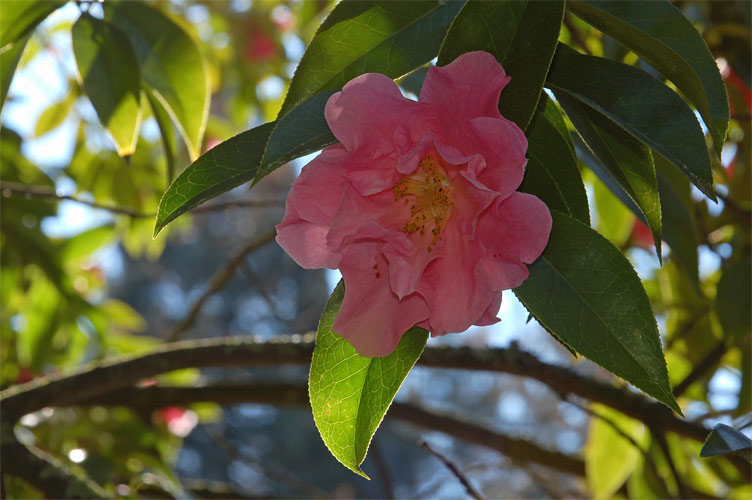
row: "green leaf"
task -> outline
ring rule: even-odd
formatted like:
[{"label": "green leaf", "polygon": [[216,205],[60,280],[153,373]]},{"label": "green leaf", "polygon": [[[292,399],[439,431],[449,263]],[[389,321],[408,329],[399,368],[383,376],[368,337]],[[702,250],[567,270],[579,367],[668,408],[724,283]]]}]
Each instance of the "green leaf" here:
[{"label": "green leaf", "polygon": [[338,141],[331,132],[325,119],[324,112],[325,105],[329,98],[336,91],[330,91],[313,96],[302,103],[285,116],[277,120],[276,125],[269,138],[261,164],[254,180],[254,185],[264,177],[280,166],[299,157],[320,149]]},{"label": "green leaf", "polygon": [[695,115],[686,103],[674,92],[661,82],[642,70],[611,60],[578,54],[566,46],[560,44],[547,78],[547,86],[559,95],[566,95],[597,111],[674,164],[704,193],[715,202],[709,156],[703,134]]},{"label": "green leaf", "polygon": [[175,160],[177,153],[177,144],[176,135],[171,118],[163,106],[151,92],[145,92],[153,114],[159,128],[165,156],[168,183],[171,183],[174,177],[175,165]]},{"label": "green leaf", "polygon": [[140,97],[141,89],[138,62],[128,39],[122,31],[109,23],[94,18],[87,13],[83,13],[72,27],[72,44],[80,79],[84,90],[96,111],[102,124],[113,139],[118,155],[125,156],[132,154],[135,150],[141,118]]},{"label": "green leaf", "polygon": [[6,1],[0,2],[0,50],[4,51],[6,45],[17,41],[25,35],[29,34],[40,23],[53,12],[68,1],[66,0],[30,0],[28,1]]},{"label": "green leaf", "polygon": [[14,74],[24,52],[30,36],[26,36],[7,46],[0,50],[0,111],[5,102]]},{"label": "green leaf", "polygon": [[736,260],[724,262],[715,300],[715,307],[726,339],[731,342],[737,342],[752,332],[752,295],[752,258],[747,254]]},{"label": "green leaf", "polygon": [[354,472],[367,478],[359,467],[365,457],[372,437],[379,425],[399,388],[423,351],[428,337],[428,331],[414,326],[405,333],[393,353],[382,358],[368,358],[360,356],[348,341],[331,330],[345,292],[342,280],[335,289],[324,310],[319,324],[309,379],[309,395],[315,423],[326,446],[340,462]]},{"label": "green leaf", "polygon": [[439,53],[438,65],[446,65],[463,53],[476,50],[482,50],[493,54],[512,79],[502,93],[500,101],[500,110],[503,116],[515,122],[524,130],[530,121],[536,108],[550,64],[556,48],[558,36],[564,13],[564,1],[530,1],[505,0],[501,1],[468,1],[452,23]]},{"label": "green leaf", "polygon": [[564,138],[558,131],[556,126],[545,112],[537,111],[527,130],[528,145],[527,156],[529,160],[526,167],[524,180],[518,190],[538,196],[550,208],[561,211],[587,224],[590,224],[587,198],[574,153],[568,143],[569,137]]},{"label": "green leaf", "polygon": [[206,152],[184,170],[165,192],[159,204],[154,232],[154,237],[170,222],[183,213],[205,201],[253,179],[257,172],[267,142],[276,122],[270,122],[237,135]]},{"label": "green leaf", "polygon": [[693,214],[694,207],[690,197],[691,186],[685,177],[662,157],[656,155],[655,162],[661,205],[663,237],[671,249],[672,254],[699,292],[700,286],[698,270],[698,256],[697,249],[699,242]]},{"label": "green leaf", "polygon": [[593,201],[598,214],[597,231],[609,240],[618,248],[622,248],[628,241],[635,223],[635,216],[632,211],[620,201],[620,200],[594,173],[590,173],[590,178],[585,178],[592,184],[593,196]]},{"label": "green leaf", "polygon": [[125,32],[133,48],[140,66],[141,78],[172,117],[185,141],[192,159],[198,158],[209,111],[209,84],[203,58],[194,40],[180,27],[160,11],[142,2],[108,2],[103,3],[106,19]]},{"label": "green leaf", "polygon": [[61,125],[67,116],[77,97],[77,92],[71,90],[63,100],[52,104],[41,113],[36,123],[34,137],[38,138],[52,131]]},{"label": "green leaf", "polygon": [[463,2],[423,1],[400,2],[386,1],[368,1],[364,2],[343,2],[337,5],[319,28],[298,65],[279,115],[283,116],[308,98],[325,91],[340,89],[353,78],[367,72],[378,72],[393,78],[399,77],[428,62],[437,54],[446,30],[461,7]]},{"label": "green leaf", "polygon": [[[617,183],[638,208],[640,217],[650,227],[659,260],[661,255],[661,205],[653,159],[650,149],[602,115],[565,95],[556,94],[559,102],[585,142],[598,159],[603,168],[598,168],[593,171],[601,178],[607,176]],[[607,181],[607,185],[613,185]]]},{"label": "green leaf", "polygon": [[726,89],[712,54],[698,31],[679,9],[667,1],[636,1],[624,2],[602,1],[576,1],[567,2],[568,8],[575,14],[635,52],[674,83],[677,87],[699,111],[710,131],[717,154],[721,152],[729,122],[729,109]]},{"label": "green leaf", "polygon": [[639,422],[603,405],[593,404],[591,409],[599,416],[607,418],[609,422],[596,416],[591,417],[588,432],[588,437],[584,452],[587,476],[586,477],[591,496],[596,500],[612,498],[614,493],[619,489],[635,468],[641,455],[640,450],[625,437],[614,429],[614,426],[638,443],[643,440],[645,433],[644,426]]},{"label": "green leaf", "polygon": [[103,225],[82,232],[65,240],[58,251],[62,262],[66,262],[75,261],[88,256],[104,245],[113,241],[116,236],[113,225]]},{"label": "green leaf", "polygon": [[725,424],[718,424],[709,435],[700,452],[700,457],[707,457],[721,455],[735,454],[752,461],[752,440],[737,430]]},{"label": "green leaf", "polygon": [[650,302],[634,269],[618,249],[586,225],[556,210],[552,210],[553,226],[548,245],[541,257],[528,267],[531,276],[514,292],[525,306],[546,329],[579,353],[626,380],[676,411],[681,412],[672,394],[657,328]]}]

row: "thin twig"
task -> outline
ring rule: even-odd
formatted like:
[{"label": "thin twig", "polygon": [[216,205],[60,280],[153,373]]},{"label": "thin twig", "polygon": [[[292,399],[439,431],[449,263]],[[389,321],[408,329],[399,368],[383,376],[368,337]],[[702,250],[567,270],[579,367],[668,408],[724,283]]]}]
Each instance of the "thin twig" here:
[{"label": "thin twig", "polygon": [[8,197],[15,195],[21,195],[26,196],[70,201],[88,206],[93,208],[105,210],[115,214],[124,215],[135,218],[141,218],[154,217],[155,213],[145,213],[126,207],[110,206],[78,198],[71,195],[62,195],[57,193],[54,188],[43,186],[28,185],[14,182],[4,181],[0,183],[0,192],[3,196]]},{"label": "thin twig", "polygon": [[236,270],[247,256],[273,240],[276,235],[276,230],[272,230],[260,235],[244,247],[234,254],[224,267],[216,272],[212,277],[207,289],[194,303],[188,313],[181,322],[176,325],[166,336],[165,342],[173,342],[179,340],[184,334],[193,324],[207,300],[225,286],[233,276]]},{"label": "thin twig", "polygon": [[690,499],[686,486],[679,473],[670,451],[665,435],[661,432],[653,432],[654,439],[656,440],[665,457],[672,475],[677,486],[678,494],[681,499]]},{"label": "thin twig", "polygon": [[276,207],[280,207],[285,205],[285,200],[234,200],[236,201],[218,202],[211,204],[201,205],[191,210],[191,214],[204,213],[223,210],[233,208],[253,208]]},{"label": "thin twig", "polygon": [[472,485],[460,470],[447,458],[432,448],[425,440],[421,439],[418,443],[421,447],[425,448],[428,452],[440,460],[452,473],[460,482],[464,487],[470,496],[477,500],[483,500],[482,496]]}]

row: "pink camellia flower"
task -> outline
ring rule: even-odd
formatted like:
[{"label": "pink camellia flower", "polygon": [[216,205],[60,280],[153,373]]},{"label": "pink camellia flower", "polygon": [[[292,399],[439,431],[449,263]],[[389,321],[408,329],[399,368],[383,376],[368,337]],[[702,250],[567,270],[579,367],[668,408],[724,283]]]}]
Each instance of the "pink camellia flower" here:
[{"label": "pink camellia flower", "polygon": [[495,323],[503,290],[519,286],[529,276],[525,263],[532,263],[546,247],[551,227],[549,208],[535,196],[515,191],[523,179],[527,140],[517,125],[501,116],[497,106],[501,90],[510,81],[501,65],[487,52],[469,52],[444,67],[430,67],[417,102],[404,98],[394,82],[382,74],[364,74],[354,79],[328,100],[325,110],[326,121],[340,143],[327,148],[301,171],[288,196],[285,217],[278,227],[277,241],[302,268],[340,268],[345,284],[345,295],[332,329],[348,340],[363,357],[386,356],[393,351],[404,332],[416,324],[429,330],[435,336]]}]

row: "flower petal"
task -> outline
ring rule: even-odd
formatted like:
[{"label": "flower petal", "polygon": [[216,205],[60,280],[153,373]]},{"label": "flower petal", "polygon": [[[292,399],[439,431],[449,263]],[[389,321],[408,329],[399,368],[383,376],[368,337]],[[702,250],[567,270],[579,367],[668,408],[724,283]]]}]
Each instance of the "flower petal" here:
[{"label": "flower petal", "polygon": [[482,268],[492,281],[494,290],[503,290],[517,287],[527,278],[528,272],[525,263],[531,263],[537,259],[546,247],[550,233],[552,221],[550,213],[546,205],[536,197],[525,193],[516,192],[504,200],[500,199],[480,218],[478,232],[479,237],[487,251],[482,263]]},{"label": "flower petal", "polygon": [[469,121],[463,126],[459,139],[459,147],[466,151],[481,155],[485,161],[484,168],[475,168],[475,179],[491,189],[499,193],[504,199],[517,189],[522,181],[524,174],[526,162],[527,140],[521,129],[515,124],[509,120],[480,117]]},{"label": "flower petal", "polygon": [[499,312],[502,300],[502,292],[497,292],[492,295],[491,301],[488,307],[481,317],[473,323],[477,326],[488,326],[499,322],[501,320],[496,316]]},{"label": "flower petal", "polygon": [[[390,153],[395,150],[395,138],[398,138],[396,148],[404,149],[406,143],[416,140],[418,135],[428,127],[427,122],[428,115],[421,104],[403,97],[397,85],[389,78],[382,74],[368,73],[355,78],[345,85],[341,91],[331,96],[327,102],[325,109],[326,121],[335,136],[350,152],[365,148],[373,158]],[[416,131],[411,137],[407,137],[405,132]]]},{"label": "flower petal", "polygon": [[442,335],[448,333],[463,331],[482,317],[489,304],[491,291],[486,278],[476,273],[476,264],[482,256],[483,249],[476,242],[472,242],[458,231],[455,220],[451,219],[445,230],[443,256],[431,262],[425,271],[418,290],[430,307],[429,322],[432,335]]},{"label": "flower petal", "polygon": [[498,104],[501,91],[511,79],[506,76],[503,68],[490,53],[480,51],[464,53],[448,65],[441,67],[430,67],[421,90],[419,101],[429,104],[437,110],[443,133],[441,138],[453,143],[463,123],[470,119],[483,116],[494,118],[501,118],[498,108]]},{"label": "flower petal", "polygon": [[303,168],[300,175],[293,185],[287,199],[285,217],[277,227],[277,242],[298,264],[305,268],[337,268],[340,256],[329,251],[326,244],[326,234],[339,204],[343,189],[344,160],[346,153],[342,145],[335,145],[327,148],[314,160]]},{"label": "flower petal", "polygon": [[349,246],[344,253],[340,266],[345,284],[345,295],[333,326],[334,331],[349,341],[361,356],[370,357],[384,356],[390,354],[395,348],[403,333],[416,324],[426,319],[428,315],[428,308],[422,297],[417,294],[413,294],[400,300],[392,291],[389,281],[388,263],[381,252],[384,243],[363,241]]}]

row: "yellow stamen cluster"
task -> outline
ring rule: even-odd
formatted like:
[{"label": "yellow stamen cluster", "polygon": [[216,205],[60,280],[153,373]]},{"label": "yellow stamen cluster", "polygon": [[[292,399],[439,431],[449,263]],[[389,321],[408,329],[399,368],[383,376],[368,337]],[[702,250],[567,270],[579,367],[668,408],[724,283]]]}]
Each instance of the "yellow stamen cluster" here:
[{"label": "yellow stamen cluster", "polygon": [[393,188],[395,200],[404,199],[405,205],[410,205],[411,215],[401,230],[407,234],[419,233],[422,237],[429,229],[433,235],[432,241],[427,249],[428,253],[441,239],[440,234],[452,214],[453,206],[453,189],[446,172],[434,155],[428,154],[422,159],[418,168],[414,173],[401,179]]}]

